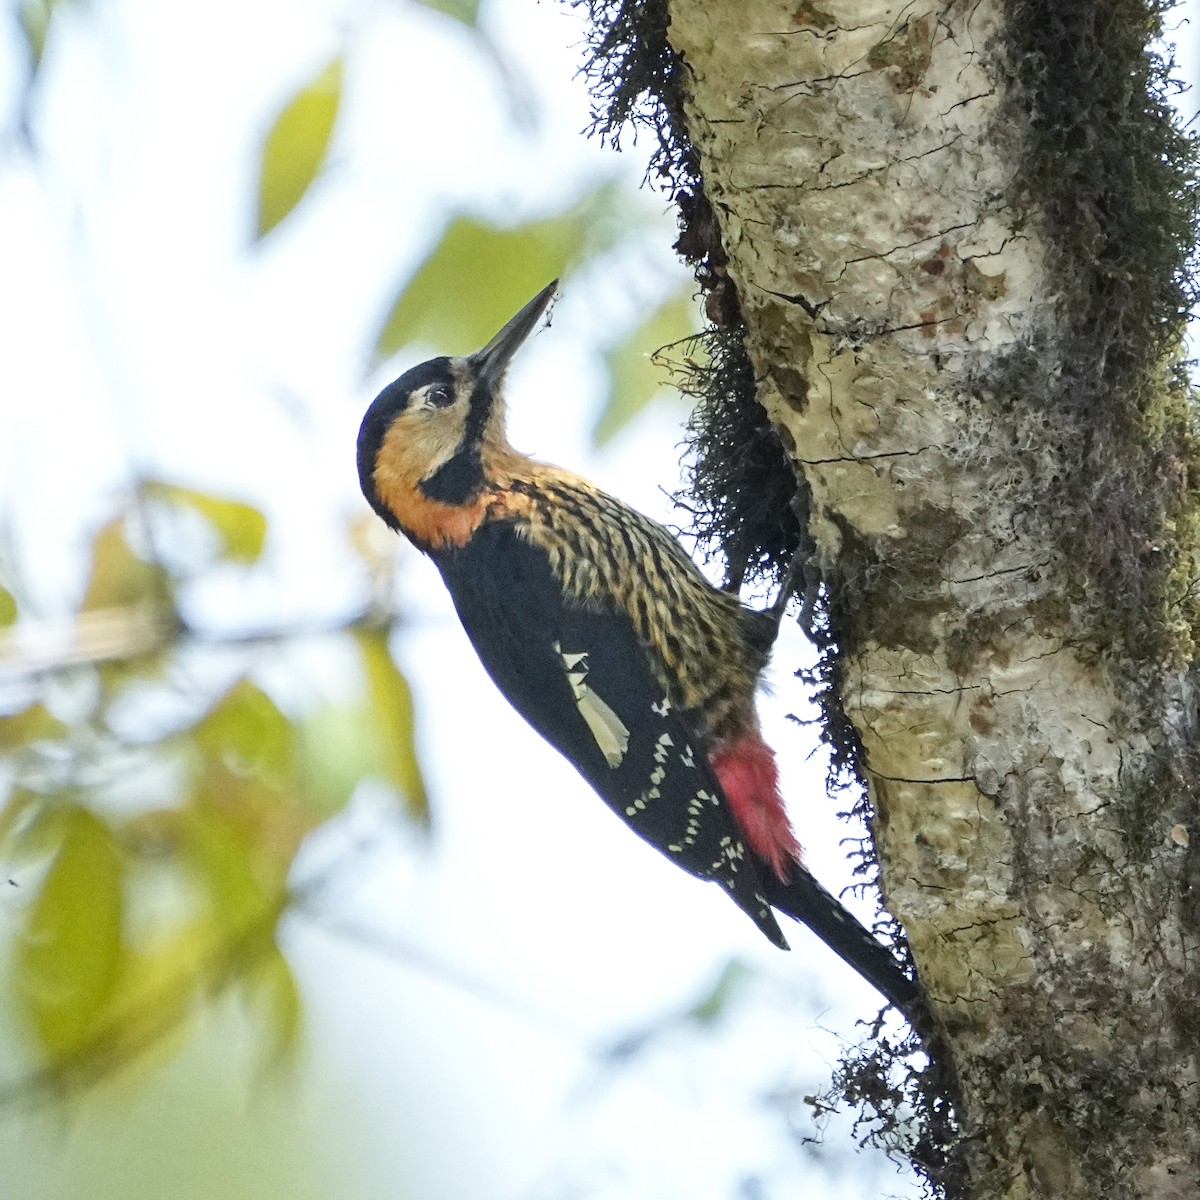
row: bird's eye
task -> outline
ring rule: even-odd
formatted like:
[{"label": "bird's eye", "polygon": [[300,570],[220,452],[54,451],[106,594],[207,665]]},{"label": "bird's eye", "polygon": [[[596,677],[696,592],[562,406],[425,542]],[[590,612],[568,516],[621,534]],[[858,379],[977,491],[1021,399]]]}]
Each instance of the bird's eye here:
[{"label": "bird's eye", "polygon": [[450,406],[454,400],[454,395],[449,387],[442,385],[431,385],[426,394],[426,403],[429,408],[444,408]]}]

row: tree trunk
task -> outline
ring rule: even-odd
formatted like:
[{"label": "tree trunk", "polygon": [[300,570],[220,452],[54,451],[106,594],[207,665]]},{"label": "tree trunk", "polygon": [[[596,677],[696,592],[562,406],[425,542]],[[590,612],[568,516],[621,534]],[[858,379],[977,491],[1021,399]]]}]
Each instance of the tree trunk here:
[{"label": "tree trunk", "polygon": [[1155,24],[1142,3],[940,3],[873,0],[670,0],[668,39],[681,61],[687,127],[737,294],[761,400],[811,494],[809,531],[838,636],[842,708],[858,732],[886,903],[903,923],[958,1080],[957,1186],[966,1197],[1188,1197],[1200,1194],[1197,950],[1195,736],[1195,467],[1186,390],[1172,371],[1185,299],[1179,282],[1195,201],[1186,172],[1163,162],[1179,150],[1143,47]]}]

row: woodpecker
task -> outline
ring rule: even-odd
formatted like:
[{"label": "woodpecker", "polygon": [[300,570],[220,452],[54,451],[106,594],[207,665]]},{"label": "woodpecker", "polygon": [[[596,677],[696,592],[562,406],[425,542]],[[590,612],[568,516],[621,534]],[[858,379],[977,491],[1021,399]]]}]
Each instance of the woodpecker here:
[{"label": "woodpecker", "polygon": [[890,953],[805,868],[780,795],[774,754],[762,737],[754,696],[777,632],[787,592],[771,611],[757,612],[708,582],[668,530],[573,473],[537,461],[515,450],[507,440],[503,386],[509,362],[538,324],[556,292],[555,280],[520,310],[483,349],[464,357],[436,357],[405,372],[375,397],[359,429],[357,459],[362,492],[378,516],[434,560],[468,636],[491,679],[526,721],[569,760],[604,801],[633,831],[690,874],[719,884],[776,947],[789,948],[772,909],[804,923],[906,1015],[914,1010],[917,988]]}]

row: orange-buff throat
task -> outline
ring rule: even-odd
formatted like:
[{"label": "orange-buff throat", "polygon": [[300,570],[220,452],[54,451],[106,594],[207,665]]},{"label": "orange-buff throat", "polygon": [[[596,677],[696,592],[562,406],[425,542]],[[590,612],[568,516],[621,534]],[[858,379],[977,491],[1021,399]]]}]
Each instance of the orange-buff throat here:
[{"label": "orange-buff throat", "polygon": [[453,505],[431,499],[423,494],[419,487],[395,486],[381,480],[377,484],[381,499],[385,502],[408,535],[420,546],[437,549],[449,546],[462,546],[467,543],[484,518],[495,497],[485,493],[464,505]]}]

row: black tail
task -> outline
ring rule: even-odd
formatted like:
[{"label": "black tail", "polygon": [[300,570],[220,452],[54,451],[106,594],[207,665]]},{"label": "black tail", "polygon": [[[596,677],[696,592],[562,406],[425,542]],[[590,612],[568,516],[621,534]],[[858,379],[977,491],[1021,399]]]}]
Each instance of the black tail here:
[{"label": "black tail", "polygon": [[805,925],[832,950],[874,987],[916,1027],[924,1024],[924,1003],[917,983],[904,973],[896,959],[832,894],[825,890],[807,870],[799,867],[796,878],[782,884],[768,868],[763,870],[763,879],[771,905]]}]

